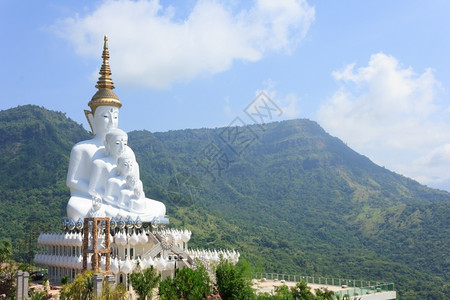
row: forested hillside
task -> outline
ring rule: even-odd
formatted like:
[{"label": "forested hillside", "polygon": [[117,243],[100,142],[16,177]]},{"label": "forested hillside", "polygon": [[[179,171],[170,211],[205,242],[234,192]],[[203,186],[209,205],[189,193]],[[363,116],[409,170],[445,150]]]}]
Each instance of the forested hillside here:
[{"label": "forested hillside", "polygon": [[[147,197],[160,200],[166,204],[172,225],[193,230],[190,247],[235,248],[259,271],[348,278],[395,282],[400,295],[405,298],[438,299],[449,293],[450,267],[450,193],[428,188],[412,180],[378,166],[349,148],[340,140],[329,135],[316,123],[308,120],[293,120],[267,124],[242,127],[170,131],[162,133],[135,131],[129,133],[129,145],[134,151],[141,168],[141,177]],[[65,180],[71,146],[76,142],[89,138],[85,130],[62,114],[34,106],[23,106],[0,112],[0,237],[12,239],[16,257],[26,261],[32,257],[38,232],[58,228],[64,215],[69,193]]]},{"label": "forested hillside", "polygon": [[70,195],[69,191],[65,184],[65,180],[71,147],[77,142],[90,137],[82,126],[66,118],[65,114],[49,111],[40,107],[28,105],[6,110],[0,112],[0,237],[12,240],[16,258],[28,261],[34,256],[32,252],[36,247],[36,239],[40,231],[60,228],[61,218],[65,213],[67,200]]}]

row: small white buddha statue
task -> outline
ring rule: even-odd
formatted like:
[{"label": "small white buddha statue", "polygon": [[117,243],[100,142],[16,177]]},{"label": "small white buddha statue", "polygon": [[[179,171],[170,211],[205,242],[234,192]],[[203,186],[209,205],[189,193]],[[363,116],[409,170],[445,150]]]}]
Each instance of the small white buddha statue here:
[{"label": "small white buddha statue", "polygon": [[143,185],[137,176],[131,175],[126,176],[125,184],[120,192],[119,201],[121,203],[128,206],[132,212],[134,211],[138,213],[143,211],[146,207],[145,195],[143,189]]},{"label": "small white buddha statue", "polygon": [[143,190],[143,186],[142,182],[139,178],[139,166],[135,159],[135,157],[127,153],[125,153],[117,159],[117,168],[110,173],[112,174],[117,173],[106,181],[105,193],[103,198],[105,204],[110,205],[106,209],[108,215],[114,216],[117,215],[126,216],[128,215],[134,218],[139,217],[142,221],[147,222],[152,220],[156,217],[164,217],[166,211],[166,207],[162,202],[146,198]]},{"label": "small white buddha statue", "polygon": [[118,159],[122,154],[127,153],[130,157],[134,156],[131,149],[127,146],[128,140],[128,135],[120,129],[116,128],[110,130],[105,137],[105,145],[104,149],[99,149],[98,152],[102,152],[95,155],[96,157],[92,162],[90,175],[88,192],[92,197],[97,196],[104,195],[107,180],[111,177],[112,172],[116,168]]},{"label": "small white buddha statue", "polygon": [[138,165],[132,156],[125,154],[118,158],[116,172],[115,176],[112,176],[107,180],[105,190],[104,199],[108,202],[114,204],[120,204],[119,198],[121,191],[126,183],[126,177],[132,174],[138,174]]}]

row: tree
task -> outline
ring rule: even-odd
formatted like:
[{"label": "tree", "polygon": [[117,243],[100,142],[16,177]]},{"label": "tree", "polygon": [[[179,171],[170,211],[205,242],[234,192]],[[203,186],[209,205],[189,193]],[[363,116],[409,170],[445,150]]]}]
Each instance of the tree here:
[{"label": "tree", "polygon": [[130,276],[130,281],[132,286],[134,290],[138,295],[140,300],[144,300],[147,297],[152,300],[152,293],[153,289],[157,287],[161,276],[157,274],[152,265],[151,267],[146,269],[138,272],[133,272]]},{"label": "tree", "polygon": [[12,247],[10,242],[8,241],[3,241],[3,244],[0,249],[0,264],[7,262],[8,262],[11,260],[12,252]]},{"label": "tree", "polygon": [[316,298],[318,299],[329,300],[333,300],[334,298],[334,292],[329,290],[326,288],[322,288],[318,289],[315,289]]},{"label": "tree", "polygon": [[170,300],[175,299],[173,300],[179,299],[178,294],[177,288],[174,283],[172,279],[169,277],[160,283],[159,288],[158,294],[159,294],[161,300]]},{"label": "tree", "polygon": [[289,288],[285,285],[280,285],[282,286],[275,287],[275,294],[274,299],[292,300],[295,299],[292,294]]},{"label": "tree", "polygon": [[128,298],[127,296],[127,292],[126,287],[122,284],[117,284],[115,288],[110,285],[105,279],[102,283],[102,294],[100,298],[100,300],[124,300]]},{"label": "tree", "polygon": [[295,287],[291,287],[291,294],[293,295],[294,299],[303,300],[312,300],[317,299],[311,291],[311,288],[306,285],[308,284],[304,281],[300,281],[302,282],[298,282]]},{"label": "tree", "polygon": [[[93,282],[92,278],[95,272],[90,270],[89,270],[79,274],[78,273],[75,279],[72,283],[68,283],[63,286],[60,293],[60,299],[73,300],[94,300],[94,295]],[[120,284],[115,288],[113,288],[104,280],[102,284],[102,294],[99,300],[122,300],[126,299],[127,294],[126,290],[124,286]]]},{"label": "tree", "polygon": [[250,278],[243,275],[247,272],[247,268],[234,265],[228,262],[227,260],[222,259],[216,269],[216,280],[217,288],[222,299],[224,300],[233,299],[239,300],[254,299],[254,294],[253,290],[251,287],[251,283]]},{"label": "tree", "polygon": [[71,300],[79,299],[88,300],[93,299],[94,296],[93,291],[93,284],[92,277],[95,273],[92,271],[85,271],[85,272],[78,274],[73,282],[69,284],[63,285],[60,295],[60,299],[64,299]]},{"label": "tree", "polygon": [[164,300],[189,299],[203,299],[211,294],[211,288],[210,279],[205,267],[201,263],[195,270],[190,268],[176,269],[175,275],[173,279],[169,277],[160,284],[159,291],[160,299]]},{"label": "tree", "polygon": [[37,291],[33,289],[29,291],[29,300],[42,300],[51,299],[51,294],[47,294],[47,292],[45,291]]},{"label": "tree", "polygon": [[1,268],[0,273],[1,277],[0,280],[0,294],[5,294],[8,298],[15,295],[14,283],[15,285],[15,276],[17,271],[17,267],[15,263],[11,257],[12,253],[12,249],[10,241],[3,241],[0,250],[0,264],[7,263]]}]

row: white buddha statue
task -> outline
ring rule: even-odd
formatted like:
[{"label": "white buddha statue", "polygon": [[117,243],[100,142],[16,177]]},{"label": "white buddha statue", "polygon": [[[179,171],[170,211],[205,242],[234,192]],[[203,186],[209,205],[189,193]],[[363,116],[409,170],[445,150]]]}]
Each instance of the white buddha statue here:
[{"label": "white buddha statue", "polygon": [[[158,201],[146,198],[143,189],[143,185],[139,178],[139,167],[135,159],[134,154],[127,145],[128,137],[126,133],[119,129],[112,129],[105,135],[105,148],[97,151],[91,164],[91,170],[89,182],[89,193],[91,197],[93,209],[90,210],[88,214],[98,216],[115,216],[119,215],[124,217],[129,216],[133,218],[139,217],[142,221],[147,222],[152,221],[156,217],[164,217],[166,210],[165,205]],[[90,199],[86,199],[87,204]]]},{"label": "white buddha statue", "polygon": [[125,154],[118,159],[118,167],[117,165],[118,175],[107,180],[105,198],[107,199],[120,208],[119,215],[124,215],[139,216],[142,221],[151,220],[155,217],[164,217],[166,210],[165,205],[158,201],[146,198],[143,190],[143,186],[142,182],[139,178],[139,165],[132,156]]},{"label": "white buddha statue", "polygon": [[104,141],[106,133],[113,128],[117,128],[118,120],[118,108],[111,106],[99,106],[96,110],[91,123],[94,135],[92,139],[80,142],[73,147],[71,152],[66,184],[71,190],[71,196],[67,208],[67,213],[68,217],[73,219],[84,218],[87,214],[91,207],[91,196],[89,192],[90,179],[92,168],[92,161],[95,160],[95,156],[101,154],[100,150],[104,149]]},{"label": "white buddha statue", "polygon": [[125,205],[129,206],[131,211],[140,211],[146,208],[146,201],[142,183],[137,176],[131,175],[127,175],[125,179],[125,183],[123,187],[120,192],[119,201],[120,203],[124,203]]},{"label": "white buddha statue", "polygon": [[128,135],[120,129],[116,128],[110,130],[105,136],[105,148],[97,150],[99,154],[95,154],[95,159],[91,162],[91,167],[88,192],[92,197],[97,196],[104,195],[107,181],[112,175],[113,170],[116,169],[119,157],[125,153],[134,157],[134,154],[131,149],[127,146],[128,140]]},{"label": "white buddha statue", "polygon": [[[98,90],[89,103],[91,111],[84,111],[91,127],[93,138],[78,143],[72,148],[67,177],[67,185],[70,189],[71,196],[67,206],[67,217],[76,220],[87,217],[92,210],[99,211],[111,217],[118,214],[134,216],[140,216],[142,221],[149,222],[155,217],[164,216],[166,209],[163,203],[149,199],[141,211],[131,211],[121,209],[102,200],[105,196],[106,183],[108,179],[117,175],[117,159],[122,155],[127,155],[135,162],[134,152],[127,146],[128,136],[123,130],[117,129],[119,110],[122,105],[119,99],[112,90],[114,89],[109,64],[109,54],[106,35],[102,57],[103,62],[100,72],[100,76],[96,86]],[[119,198],[120,190],[116,193],[108,196]]]},{"label": "white buddha statue", "polygon": [[121,205],[122,199],[120,198],[122,190],[124,189],[127,182],[127,177],[139,178],[139,167],[137,163],[133,157],[127,154],[119,156],[117,163],[116,174],[112,176],[107,180],[106,184],[104,197],[105,201],[106,201],[115,205]]}]

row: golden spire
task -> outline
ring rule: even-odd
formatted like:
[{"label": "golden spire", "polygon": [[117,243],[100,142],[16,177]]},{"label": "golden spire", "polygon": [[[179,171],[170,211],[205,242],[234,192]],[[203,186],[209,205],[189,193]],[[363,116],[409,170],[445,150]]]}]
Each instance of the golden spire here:
[{"label": "golden spire", "polygon": [[98,106],[115,106],[119,108],[123,105],[122,104],[117,96],[113,91],[114,87],[114,84],[110,76],[112,73],[109,64],[109,52],[107,43],[108,39],[107,34],[104,37],[104,44],[102,56],[103,62],[99,74],[101,75],[98,80],[96,86],[95,86],[98,90],[91,100],[88,104],[91,109],[93,114],[95,114],[95,111]]}]

